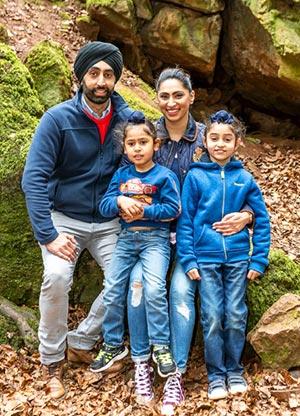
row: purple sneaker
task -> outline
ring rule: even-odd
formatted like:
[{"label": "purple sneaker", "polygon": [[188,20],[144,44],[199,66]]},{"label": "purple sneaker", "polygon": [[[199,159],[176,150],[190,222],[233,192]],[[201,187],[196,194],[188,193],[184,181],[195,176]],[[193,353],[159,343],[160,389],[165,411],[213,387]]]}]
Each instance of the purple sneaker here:
[{"label": "purple sneaker", "polygon": [[150,404],[154,397],[154,393],[152,387],[154,379],[154,371],[147,361],[143,361],[141,362],[136,362],[134,367],[135,373],[135,388],[136,402],[143,405],[147,405]]},{"label": "purple sneaker", "polygon": [[182,376],[180,372],[177,372],[175,375],[169,376],[166,383],[164,387],[164,392],[163,401],[161,409],[162,416],[163,415],[169,416],[174,414],[175,407],[181,404],[184,400],[184,390],[182,380]]}]

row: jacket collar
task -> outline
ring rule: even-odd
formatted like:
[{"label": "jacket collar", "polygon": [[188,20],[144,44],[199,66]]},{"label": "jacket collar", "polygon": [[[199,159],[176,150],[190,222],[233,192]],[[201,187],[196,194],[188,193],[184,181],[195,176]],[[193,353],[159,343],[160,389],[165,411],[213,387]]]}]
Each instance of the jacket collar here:
[{"label": "jacket collar", "polygon": [[[187,127],[185,132],[181,139],[183,139],[190,142],[194,142],[197,138],[198,132],[198,125],[190,113],[189,114],[189,115]],[[157,136],[163,140],[171,139],[165,125],[165,117],[163,116],[157,121],[156,125],[157,131]]]}]

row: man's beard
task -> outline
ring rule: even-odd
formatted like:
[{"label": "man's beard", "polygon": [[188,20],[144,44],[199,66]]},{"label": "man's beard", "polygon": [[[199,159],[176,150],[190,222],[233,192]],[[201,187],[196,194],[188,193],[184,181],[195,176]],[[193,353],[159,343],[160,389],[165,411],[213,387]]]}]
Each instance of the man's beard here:
[{"label": "man's beard", "polygon": [[[84,95],[88,98],[88,100],[95,104],[102,104],[106,102],[111,96],[113,92],[113,91],[108,89],[107,87],[101,88],[97,87],[92,89],[89,89],[83,81],[82,87],[83,85],[83,91]],[[106,93],[105,95],[101,96],[96,96],[94,92],[98,90],[105,91]]]}]

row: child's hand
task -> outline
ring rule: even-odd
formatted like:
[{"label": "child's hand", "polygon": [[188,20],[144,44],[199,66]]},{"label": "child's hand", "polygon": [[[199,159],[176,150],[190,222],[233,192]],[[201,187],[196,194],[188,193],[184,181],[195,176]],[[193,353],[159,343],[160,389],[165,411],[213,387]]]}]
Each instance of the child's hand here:
[{"label": "child's hand", "polygon": [[255,280],[259,275],[260,277],[260,273],[254,270],[249,270],[247,275],[247,279],[251,280]]},{"label": "child's hand", "polygon": [[125,222],[129,223],[143,218],[144,216],[144,209],[141,210],[143,211],[139,213],[134,215],[128,214],[127,215],[124,211],[120,211],[119,214]]},{"label": "child's hand", "polygon": [[124,215],[128,216],[129,219],[134,217],[135,215],[139,215],[143,214],[144,211],[143,206],[140,202],[132,198],[131,198],[124,196],[119,196],[117,200],[117,204],[120,209],[122,218],[126,220],[123,216]]},{"label": "child's hand", "polygon": [[201,275],[200,277],[199,270],[195,268],[190,270],[187,273],[188,277],[192,280],[201,280]]}]

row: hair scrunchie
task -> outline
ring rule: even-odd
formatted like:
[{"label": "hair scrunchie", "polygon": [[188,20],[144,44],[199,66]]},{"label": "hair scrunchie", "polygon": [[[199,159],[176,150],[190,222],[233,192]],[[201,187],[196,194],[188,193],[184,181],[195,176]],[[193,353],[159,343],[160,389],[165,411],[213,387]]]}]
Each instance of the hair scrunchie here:
[{"label": "hair scrunchie", "polygon": [[231,124],[234,122],[234,118],[233,115],[224,110],[221,110],[211,115],[210,118],[211,123],[215,123],[216,122],[218,123]]}]

